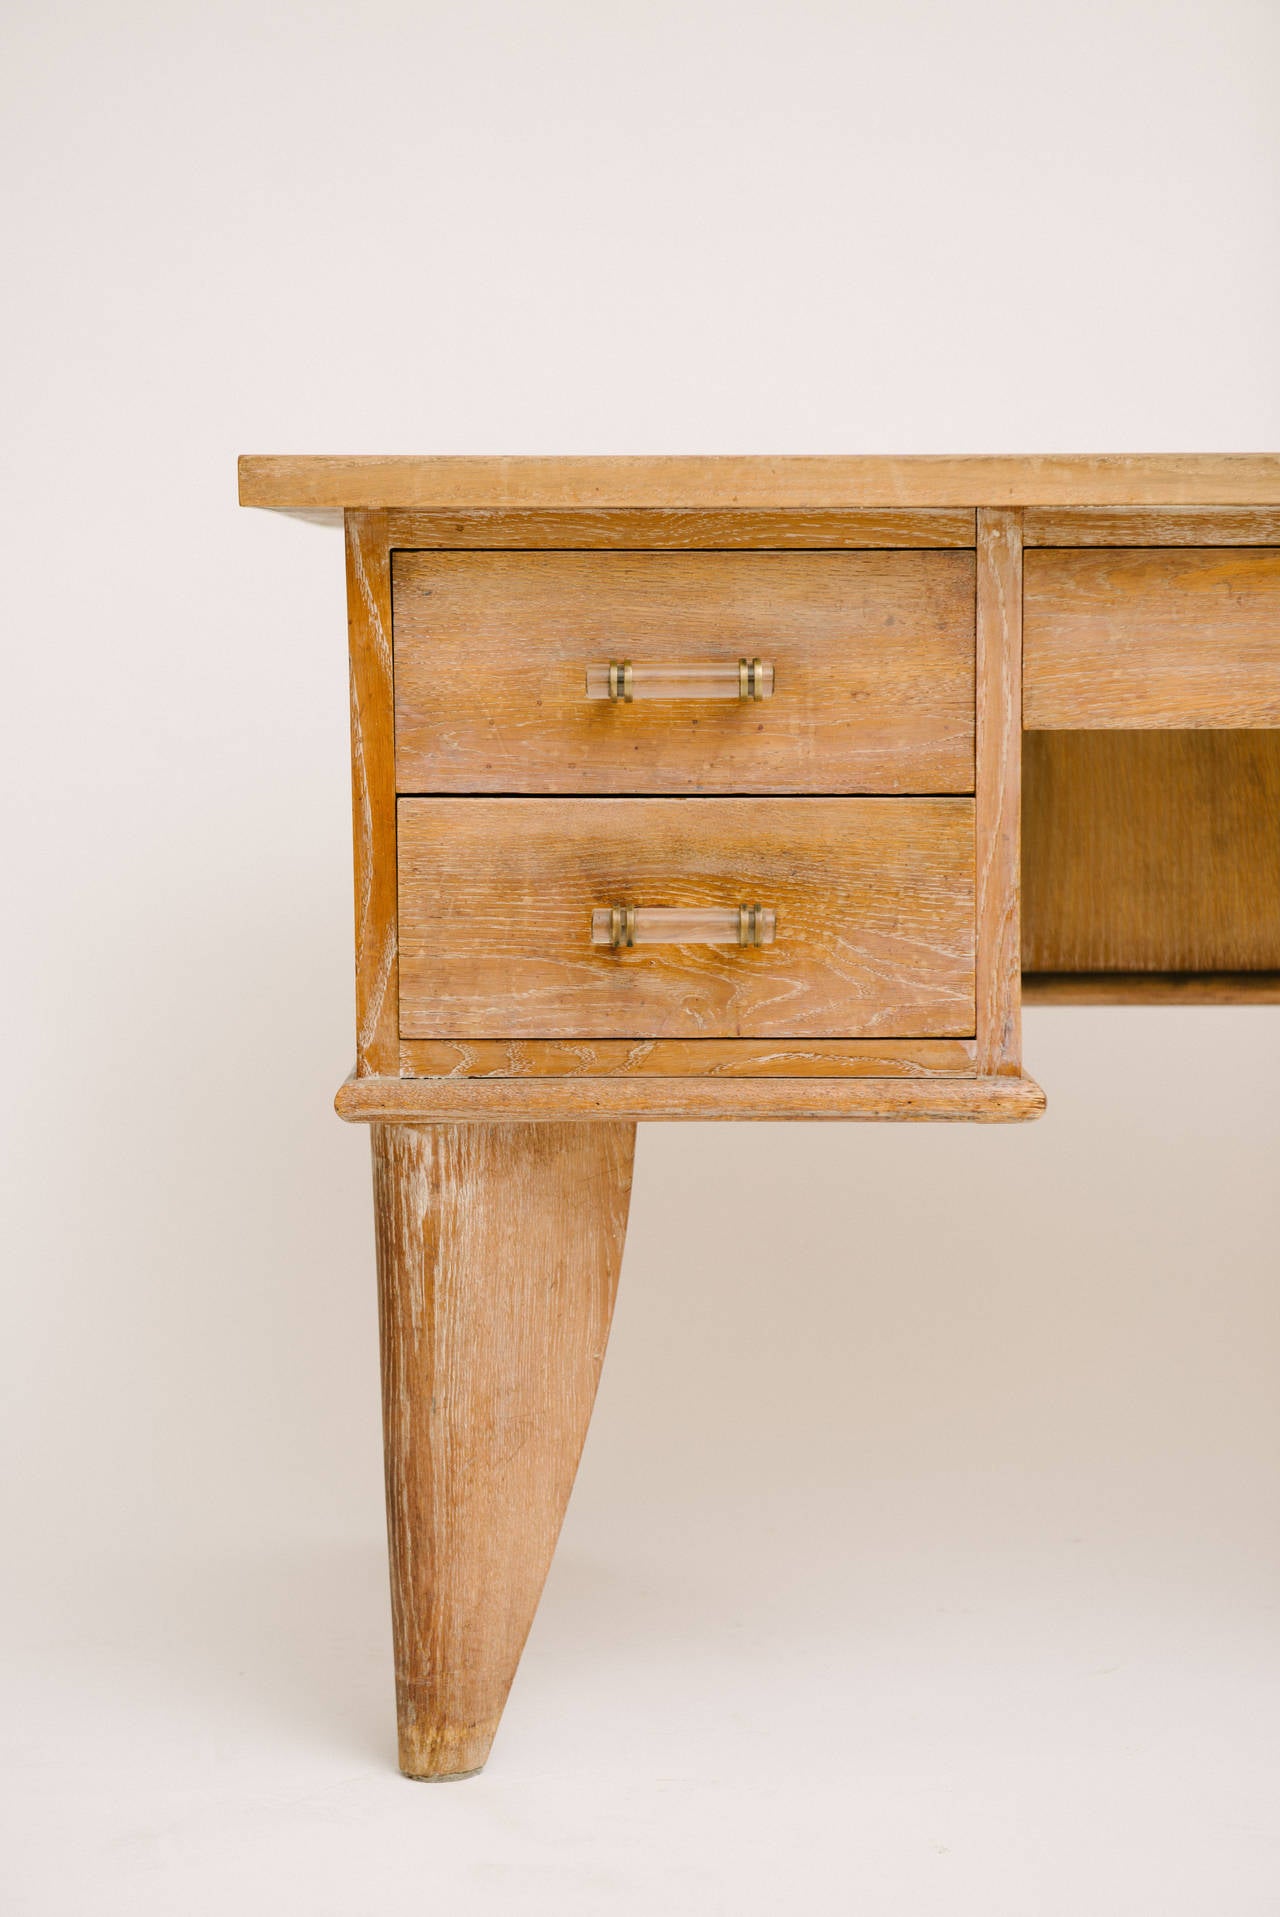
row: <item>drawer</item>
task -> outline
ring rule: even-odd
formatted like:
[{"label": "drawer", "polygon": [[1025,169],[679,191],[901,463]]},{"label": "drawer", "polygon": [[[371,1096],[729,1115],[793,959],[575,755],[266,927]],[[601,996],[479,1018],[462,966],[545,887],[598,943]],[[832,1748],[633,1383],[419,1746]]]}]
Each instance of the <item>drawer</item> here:
[{"label": "drawer", "polygon": [[[406,1038],[829,1037],[968,1036],[974,1031],[974,806],[967,798],[589,799],[401,798],[397,810],[401,1036]],[[671,943],[593,944],[593,922],[616,906],[636,906],[639,925]],[[725,938],[744,904],[772,913],[773,943],[740,945]],[[691,921],[660,916],[667,913],[719,914],[715,936],[690,937]]]},{"label": "drawer", "polygon": [[[974,785],[975,558],[971,550],[773,552],[395,552],[392,569],[397,791],[404,793],[661,793],[732,792],[972,793]],[[672,685],[670,668],[709,666],[728,676],[727,697],[588,698],[587,668],[632,660],[639,690]],[[772,666],[772,697],[740,700],[736,670],[742,657]]]},{"label": "drawer", "polygon": [[1046,549],[1026,552],[1024,580],[1024,725],[1033,729],[1148,728],[1255,728],[1280,726],[1280,547],[1205,547],[1182,549]]}]

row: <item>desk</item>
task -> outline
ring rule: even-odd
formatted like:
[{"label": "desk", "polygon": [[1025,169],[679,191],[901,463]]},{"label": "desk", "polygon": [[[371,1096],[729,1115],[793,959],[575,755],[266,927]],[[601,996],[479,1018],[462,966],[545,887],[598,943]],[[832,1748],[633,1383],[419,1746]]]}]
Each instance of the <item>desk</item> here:
[{"label": "desk", "polygon": [[342,1117],[372,1127],[387,1494],[401,1768],[416,1778],[468,1776],[485,1762],[550,1564],[597,1389],[624,1242],[636,1121],[662,1119],[1032,1120],[1045,1104],[1021,1060],[1021,1001],[1280,1000],[1280,455],[1089,458],[242,459],[241,503],[345,521],[355,855],[356,1066],[335,1101]]}]

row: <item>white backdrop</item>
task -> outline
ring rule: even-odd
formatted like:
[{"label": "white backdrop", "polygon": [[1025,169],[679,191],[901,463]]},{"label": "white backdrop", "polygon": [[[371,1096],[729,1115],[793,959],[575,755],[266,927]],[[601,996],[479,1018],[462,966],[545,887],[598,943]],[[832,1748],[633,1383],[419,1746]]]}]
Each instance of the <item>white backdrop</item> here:
[{"label": "white backdrop", "polygon": [[367,1149],[329,1110],[352,1050],[345,636],[339,538],[234,506],[236,452],[1240,451],[1279,446],[1280,13],[1269,0],[1100,0],[1098,4],[686,4],[14,4],[3,27],[5,780],[4,1647],[0,1901],[14,1913],[358,1913],[412,1898],[463,1914],[844,1911],[997,1917],[1274,1912],[1280,1893],[1275,1763],[1280,1578],[1276,1144],[1280,1011],[1050,1012],[1027,1017],[1027,1054],[1051,1107],[1035,1128],[675,1127],[643,1130],[622,1299],[599,1409],[561,1551],[489,1772],[476,1783],[423,1793],[394,1775]]}]

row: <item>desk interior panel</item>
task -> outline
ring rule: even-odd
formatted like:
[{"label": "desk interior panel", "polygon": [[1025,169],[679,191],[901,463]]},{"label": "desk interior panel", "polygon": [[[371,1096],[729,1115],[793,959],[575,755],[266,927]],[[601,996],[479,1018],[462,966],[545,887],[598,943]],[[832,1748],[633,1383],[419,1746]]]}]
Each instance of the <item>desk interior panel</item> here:
[{"label": "desk interior panel", "polygon": [[1256,973],[1280,971],[1280,730],[1093,731],[1031,731],[1024,735],[1022,944],[1024,974]]}]

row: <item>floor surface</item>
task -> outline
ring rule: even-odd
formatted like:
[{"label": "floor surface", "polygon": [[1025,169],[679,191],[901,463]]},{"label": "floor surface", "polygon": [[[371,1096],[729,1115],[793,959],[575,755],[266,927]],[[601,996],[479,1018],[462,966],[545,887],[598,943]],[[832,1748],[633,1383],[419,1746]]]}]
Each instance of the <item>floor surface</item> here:
[{"label": "floor surface", "polygon": [[[370,1349],[327,1347],[325,1389],[359,1399],[361,1487],[332,1536],[309,1510],[237,1540],[223,1513],[158,1502],[145,1549],[134,1514],[116,1545],[48,1536],[6,1588],[0,1908],[13,1917],[253,1917],[270,1912],[336,1917],[411,1908],[489,1917],[807,1912],[1004,1917],[1261,1917],[1280,1908],[1280,1307],[1275,1176],[1280,1013],[1041,1013],[1028,1018],[1028,1051],[1050,1088],[1050,1116],[1028,1128],[672,1127],[644,1131],[622,1298],[593,1434],[555,1568],[488,1772],[470,1783],[416,1787],[396,1776]],[[277,1380],[281,1442],[322,1446],[316,1360]],[[156,1427],[157,1494],[172,1433]]]}]

